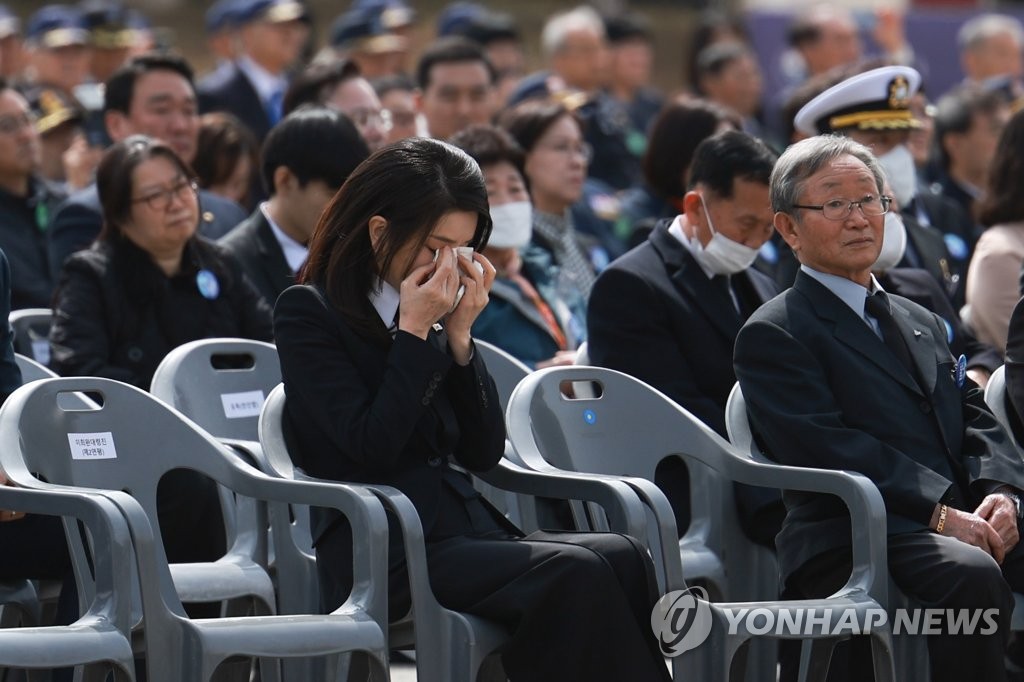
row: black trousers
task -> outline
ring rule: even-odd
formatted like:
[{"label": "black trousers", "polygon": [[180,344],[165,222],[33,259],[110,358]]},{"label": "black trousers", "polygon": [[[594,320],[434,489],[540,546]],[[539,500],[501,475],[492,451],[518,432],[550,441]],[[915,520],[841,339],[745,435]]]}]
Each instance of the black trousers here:
[{"label": "black trousers", "polygon": [[[533,682],[576,680],[603,681],[666,681],[670,678],[650,626],[651,610],[658,596],[652,564],[645,550],[631,537],[608,533],[536,532],[522,539],[498,530],[483,536],[452,536],[427,543],[428,570],[432,589],[442,606],[496,621],[508,627],[513,636],[501,657],[510,680]],[[318,569],[326,608],[335,608],[345,600],[351,585],[351,550],[343,533],[328,533],[317,544]],[[403,562],[392,562],[390,598],[404,600],[408,594],[408,581]]]},{"label": "black trousers", "polygon": [[[1024,590],[1024,550],[1020,543],[1006,557],[1002,566],[983,550],[950,537],[926,531],[889,536],[888,541],[888,564],[893,583],[914,603],[910,608],[975,609],[999,609],[998,629],[991,635],[940,634],[927,636],[932,681],[984,680],[990,682],[1005,680],[1004,654],[1010,631],[1010,621],[1014,603],[1012,592]],[[833,593],[847,581],[851,568],[851,555],[848,550],[828,553],[810,560],[787,580],[785,598],[819,598]],[[834,653],[828,681],[873,679],[869,638],[860,635],[838,645]],[[796,680],[799,660],[799,641],[782,642],[782,680]]]}]

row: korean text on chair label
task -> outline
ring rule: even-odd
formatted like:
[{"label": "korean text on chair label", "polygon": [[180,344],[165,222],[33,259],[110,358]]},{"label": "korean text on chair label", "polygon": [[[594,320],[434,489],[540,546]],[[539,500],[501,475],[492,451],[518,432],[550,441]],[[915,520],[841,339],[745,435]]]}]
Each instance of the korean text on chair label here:
[{"label": "korean text on chair label", "polygon": [[68,433],[68,439],[73,460],[81,460],[113,459],[117,457],[112,432],[99,432],[97,433]]},{"label": "korean text on chair label", "polygon": [[235,393],[221,394],[221,398],[226,418],[231,419],[254,417],[259,417],[265,398],[262,390],[251,391]]}]

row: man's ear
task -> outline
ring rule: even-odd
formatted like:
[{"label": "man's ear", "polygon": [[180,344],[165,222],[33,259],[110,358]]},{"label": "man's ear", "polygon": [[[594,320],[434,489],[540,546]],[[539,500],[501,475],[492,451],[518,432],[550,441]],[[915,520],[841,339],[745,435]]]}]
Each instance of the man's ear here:
[{"label": "man's ear", "polygon": [[131,125],[127,116],[122,112],[110,110],[106,112],[104,116],[104,125],[110,137],[114,142],[118,142],[126,138],[135,132]]},{"label": "man's ear", "polygon": [[773,223],[776,230],[789,246],[794,253],[798,253],[800,241],[796,227],[797,223],[793,216],[782,211],[774,213]]},{"label": "man's ear", "polygon": [[371,245],[376,251],[383,238],[384,232],[389,222],[383,217],[378,215],[373,215],[368,222],[368,228]]},{"label": "man's ear", "polygon": [[690,190],[683,196],[683,212],[686,217],[689,224],[694,225],[698,224],[699,220],[703,220],[703,214],[704,208],[701,200],[701,196],[699,192]]},{"label": "man's ear", "polygon": [[298,188],[298,180],[286,166],[279,166],[273,170],[272,179],[273,186],[269,188],[272,195],[277,196],[288,196],[294,190]]}]

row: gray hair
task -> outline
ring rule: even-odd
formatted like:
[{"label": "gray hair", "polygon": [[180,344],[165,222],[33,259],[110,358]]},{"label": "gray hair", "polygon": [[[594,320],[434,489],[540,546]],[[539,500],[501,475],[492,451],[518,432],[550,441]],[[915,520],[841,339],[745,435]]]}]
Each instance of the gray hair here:
[{"label": "gray hair", "polygon": [[571,10],[553,16],[544,26],[541,36],[541,45],[544,55],[549,58],[564,47],[567,35],[572,32],[582,30],[590,31],[603,38],[605,34],[604,23],[597,11],[588,6],[582,5]]},{"label": "gray hair", "polygon": [[801,194],[808,179],[828,164],[843,156],[852,156],[865,164],[875,179],[879,194],[883,193],[885,178],[883,170],[877,159],[867,147],[847,137],[836,135],[821,135],[805,139],[790,146],[777,161],[770,177],[770,198],[773,211],[791,213]]},{"label": "gray hair", "polygon": [[988,40],[999,35],[1006,34],[1013,36],[1018,45],[1024,44],[1024,29],[1018,19],[1009,15],[989,13],[977,16],[964,23],[958,32],[957,37],[958,48],[962,52],[971,51],[980,47]]}]

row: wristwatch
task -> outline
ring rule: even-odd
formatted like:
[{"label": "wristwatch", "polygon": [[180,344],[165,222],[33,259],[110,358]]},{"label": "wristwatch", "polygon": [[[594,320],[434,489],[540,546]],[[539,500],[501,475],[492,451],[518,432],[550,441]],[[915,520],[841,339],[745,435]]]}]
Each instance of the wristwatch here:
[{"label": "wristwatch", "polygon": [[1024,520],[1024,516],[1022,516],[1022,502],[1021,497],[1018,493],[1005,490],[998,493],[1005,496],[1014,502],[1016,509],[1016,515],[1019,523]]}]

